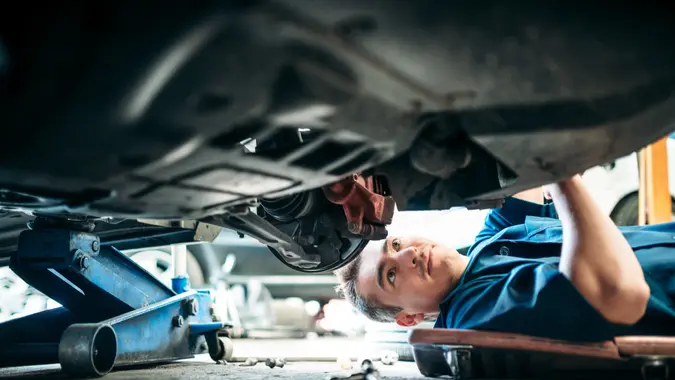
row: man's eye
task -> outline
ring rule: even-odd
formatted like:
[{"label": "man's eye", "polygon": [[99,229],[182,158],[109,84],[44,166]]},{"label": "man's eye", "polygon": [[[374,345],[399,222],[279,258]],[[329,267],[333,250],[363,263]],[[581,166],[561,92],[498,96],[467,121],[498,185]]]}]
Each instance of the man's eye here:
[{"label": "man's eye", "polygon": [[400,240],[397,238],[392,241],[392,247],[395,251],[399,251],[401,247]]},{"label": "man's eye", "polygon": [[390,270],[387,274],[387,279],[389,283],[393,285],[396,277],[395,272],[392,270]]}]

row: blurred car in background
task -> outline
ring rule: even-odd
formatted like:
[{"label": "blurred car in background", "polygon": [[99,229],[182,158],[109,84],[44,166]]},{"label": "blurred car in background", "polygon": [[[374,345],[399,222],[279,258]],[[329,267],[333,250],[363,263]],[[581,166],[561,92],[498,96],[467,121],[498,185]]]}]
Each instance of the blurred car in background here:
[{"label": "blurred car in background", "polygon": [[[335,297],[335,278],[330,274],[307,274],[293,270],[271,255],[267,246],[250,237],[238,234],[231,230],[223,230],[212,244],[198,244],[188,245],[188,258],[187,269],[192,287],[200,287],[226,279],[229,284],[243,284],[255,279],[268,288],[274,298],[300,297],[325,301]],[[162,247],[149,250],[127,251],[128,255],[145,269],[159,278],[165,283],[169,283],[173,273],[173,266],[170,247]]]}]

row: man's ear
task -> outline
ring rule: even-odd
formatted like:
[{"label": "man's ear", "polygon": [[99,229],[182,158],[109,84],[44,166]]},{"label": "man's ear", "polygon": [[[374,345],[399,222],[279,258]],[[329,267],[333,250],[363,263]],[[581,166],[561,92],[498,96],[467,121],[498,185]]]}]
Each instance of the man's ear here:
[{"label": "man's ear", "polygon": [[404,327],[410,327],[415,326],[422,322],[425,317],[423,313],[409,314],[401,312],[395,316],[395,320],[398,325]]}]

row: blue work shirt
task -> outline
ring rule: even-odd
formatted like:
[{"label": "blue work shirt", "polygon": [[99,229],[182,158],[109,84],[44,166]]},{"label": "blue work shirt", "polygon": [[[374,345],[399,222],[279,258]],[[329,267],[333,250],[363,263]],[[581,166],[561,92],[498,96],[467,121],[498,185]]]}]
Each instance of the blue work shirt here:
[{"label": "blue work shirt", "polygon": [[441,312],[435,324],[436,328],[472,329],[523,334],[547,338],[577,341],[595,341],[608,340],[621,335],[675,335],[675,223],[620,228],[633,249],[642,267],[651,292],[646,314],[637,324],[630,326],[613,324],[599,314],[558,269],[562,243],[562,228],[553,204],[542,205],[509,197],[501,209],[491,210],[486,217],[484,227],[467,253],[470,261],[458,284],[440,305]]}]

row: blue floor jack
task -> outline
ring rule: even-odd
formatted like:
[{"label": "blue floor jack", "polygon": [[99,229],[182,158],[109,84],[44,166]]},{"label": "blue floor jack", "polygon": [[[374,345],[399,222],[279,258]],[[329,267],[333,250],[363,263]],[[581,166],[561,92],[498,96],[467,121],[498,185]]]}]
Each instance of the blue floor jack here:
[{"label": "blue floor jack", "polygon": [[[223,322],[215,322],[211,313],[212,298],[209,290],[189,290],[188,279],[181,268],[172,282],[173,289],[166,286],[112,246],[101,243],[98,235],[67,229],[50,228],[24,231],[19,238],[18,249],[11,259],[10,268],[26,282],[63,306],[0,323],[0,367],[60,363],[63,371],[77,377],[101,377],[117,367],[170,361],[189,358],[208,352],[213,360],[228,360],[232,354],[232,342],[226,337],[219,337],[219,331],[231,326]],[[174,259],[184,269],[184,252]]]}]

